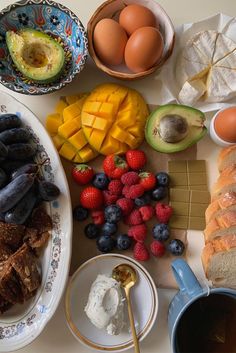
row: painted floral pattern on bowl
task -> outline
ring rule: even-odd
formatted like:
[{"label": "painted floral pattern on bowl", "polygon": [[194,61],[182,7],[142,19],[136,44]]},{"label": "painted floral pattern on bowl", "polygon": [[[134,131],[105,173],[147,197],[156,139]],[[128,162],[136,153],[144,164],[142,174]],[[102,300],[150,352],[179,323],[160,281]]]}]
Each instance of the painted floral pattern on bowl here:
[{"label": "painted floral pattern on bowl", "polygon": [[[50,0],[22,0],[0,11],[0,82],[5,86],[15,92],[32,95],[40,95],[50,93],[63,87],[72,81],[75,76],[83,69],[88,55],[88,43],[86,34],[83,25],[75,14],[62,5]],[[23,28],[31,28],[45,32],[59,42],[62,46],[65,52],[66,62],[64,71],[58,80],[54,82],[45,84],[39,84],[27,79],[17,70],[12,61],[5,42],[5,33],[10,30],[17,31]]]}]

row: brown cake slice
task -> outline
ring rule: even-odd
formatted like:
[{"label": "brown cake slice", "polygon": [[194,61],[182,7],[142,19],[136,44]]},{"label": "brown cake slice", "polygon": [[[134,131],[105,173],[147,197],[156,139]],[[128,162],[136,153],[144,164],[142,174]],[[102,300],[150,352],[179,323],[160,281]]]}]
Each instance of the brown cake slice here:
[{"label": "brown cake slice", "polygon": [[3,272],[3,268],[6,262],[12,254],[13,252],[10,248],[10,247],[3,243],[0,243],[0,277],[1,275],[2,270]]},{"label": "brown cake slice", "polygon": [[1,272],[0,283],[0,294],[6,301],[11,303],[13,304],[18,303],[22,303],[23,301],[23,297],[21,287],[19,283],[19,281],[13,268],[11,264],[7,263]]},{"label": "brown cake slice", "polygon": [[39,249],[44,247],[47,243],[50,236],[49,232],[37,233],[39,232],[35,229],[33,228],[27,228],[26,231],[24,239],[24,242],[27,242],[29,246],[33,249]]},{"label": "brown cake slice", "polygon": [[26,287],[29,292],[32,292],[36,290],[39,286],[41,282],[41,277],[38,270],[37,265],[37,259],[27,244],[25,244],[21,246],[21,247],[18,251],[11,256],[10,261],[12,265],[20,279]]},{"label": "brown cake slice", "polygon": [[47,213],[45,209],[41,207],[39,207],[33,211],[31,218],[27,227],[37,229],[38,233],[43,233],[52,230],[52,222],[51,218]]},{"label": "brown cake slice", "polygon": [[22,240],[25,232],[25,226],[21,225],[9,224],[2,222],[0,222],[0,242],[3,243],[4,243],[16,249],[22,244]]},{"label": "brown cake slice", "polygon": [[12,305],[11,303],[10,303],[6,300],[0,295],[0,312],[1,314],[8,310]]}]

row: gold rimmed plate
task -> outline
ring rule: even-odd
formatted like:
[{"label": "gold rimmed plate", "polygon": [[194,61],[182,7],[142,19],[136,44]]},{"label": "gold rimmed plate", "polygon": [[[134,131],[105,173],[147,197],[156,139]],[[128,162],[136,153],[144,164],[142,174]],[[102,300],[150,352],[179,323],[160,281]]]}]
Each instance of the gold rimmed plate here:
[{"label": "gold rimmed plate", "polygon": [[126,318],[126,323],[122,331],[119,335],[115,336],[108,335],[105,329],[101,330],[97,329],[89,320],[85,314],[84,310],[92,283],[96,278],[98,274],[104,274],[111,277],[113,267],[123,263],[131,264],[136,270],[138,274],[138,281],[131,293],[131,297],[135,323],[139,341],[143,340],[151,330],[156,320],[158,309],[158,299],[156,287],[151,277],[144,267],[134,260],[123,255],[117,254],[103,254],[95,257],[89,260],[79,267],[70,279],[67,288],[65,300],[65,305],[66,317],[69,328],[74,336],[78,340],[89,348],[101,351],[108,351],[115,352],[127,350],[133,347],[133,341],[128,322],[128,315]]}]

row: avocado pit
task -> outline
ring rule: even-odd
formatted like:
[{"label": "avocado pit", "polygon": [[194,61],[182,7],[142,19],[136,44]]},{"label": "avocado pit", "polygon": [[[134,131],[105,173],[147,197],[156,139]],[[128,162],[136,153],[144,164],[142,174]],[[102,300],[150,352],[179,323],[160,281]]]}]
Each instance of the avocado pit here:
[{"label": "avocado pit", "polygon": [[188,132],[188,125],[187,120],[183,117],[179,115],[175,114],[166,114],[160,121],[159,130],[159,134],[162,140],[169,143],[175,143],[181,141],[187,136]]}]

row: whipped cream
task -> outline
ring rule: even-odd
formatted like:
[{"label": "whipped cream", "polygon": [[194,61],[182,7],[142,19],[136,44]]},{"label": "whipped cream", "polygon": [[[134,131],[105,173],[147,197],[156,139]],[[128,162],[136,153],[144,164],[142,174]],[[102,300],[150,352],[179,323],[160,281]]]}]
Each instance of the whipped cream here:
[{"label": "whipped cream", "polygon": [[109,335],[118,335],[121,331],[123,327],[124,323],[124,307],[122,295],[120,285],[116,280],[110,277],[103,275],[98,275],[96,279],[93,283],[91,287],[89,295],[87,304],[85,307],[85,311],[88,317],[93,325],[100,329],[105,329]]}]

